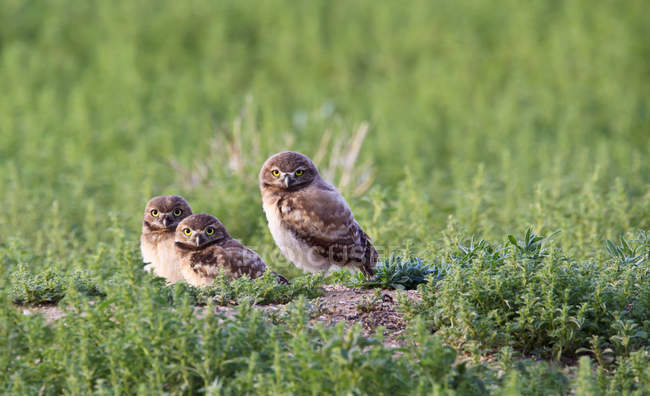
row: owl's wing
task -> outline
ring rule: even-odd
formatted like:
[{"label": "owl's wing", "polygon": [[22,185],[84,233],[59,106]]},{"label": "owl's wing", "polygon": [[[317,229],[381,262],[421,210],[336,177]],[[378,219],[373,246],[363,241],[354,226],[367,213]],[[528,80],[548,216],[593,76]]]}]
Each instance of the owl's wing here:
[{"label": "owl's wing", "polygon": [[227,265],[230,272],[235,276],[246,274],[253,279],[263,275],[266,270],[266,266],[263,260],[252,250],[246,247],[236,240],[232,239],[223,246],[228,258],[228,263]]},{"label": "owl's wing", "polygon": [[[229,258],[229,265],[234,274],[247,274],[252,280],[261,276],[267,271],[267,266],[258,254],[241,244],[236,240],[233,239],[226,248]],[[284,276],[273,271],[270,272],[276,277],[278,284],[290,284],[289,280]]]},{"label": "owl's wing", "polygon": [[375,265],[377,256],[376,250],[372,247],[371,240],[356,221],[344,198],[330,185],[323,188],[309,188],[301,191],[293,197],[280,201],[279,206],[283,225],[291,231],[295,237],[303,241],[316,250],[319,255],[330,258],[338,262],[356,261],[363,264],[362,269],[370,273]]},{"label": "owl's wing", "polygon": [[225,270],[227,276],[229,271],[227,253],[224,249],[216,245],[208,247],[205,252],[195,253],[191,255],[191,268],[199,276],[213,279],[217,277],[221,269]]}]

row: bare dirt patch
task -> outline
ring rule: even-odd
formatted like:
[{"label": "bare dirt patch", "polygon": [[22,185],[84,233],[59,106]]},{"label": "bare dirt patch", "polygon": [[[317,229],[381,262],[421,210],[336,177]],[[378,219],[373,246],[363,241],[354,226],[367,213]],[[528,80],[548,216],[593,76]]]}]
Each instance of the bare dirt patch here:
[{"label": "bare dirt patch", "polygon": [[46,320],[48,324],[50,324],[66,315],[58,306],[54,305],[38,305],[40,306],[22,307],[21,311],[23,315],[41,314]]},{"label": "bare dirt patch", "polygon": [[322,323],[331,324],[342,322],[346,323],[346,329],[359,322],[365,335],[373,335],[378,327],[383,327],[384,345],[392,347],[397,347],[405,344],[401,337],[406,325],[403,315],[397,308],[398,303],[397,298],[397,293],[405,293],[407,298],[414,300],[420,300],[419,294],[416,290],[398,292],[393,290],[372,289],[368,290],[360,289],[352,289],[338,285],[331,285],[323,287],[327,294],[311,301],[318,308],[318,315],[314,320]]},{"label": "bare dirt patch", "polygon": [[[421,299],[419,294],[416,290],[404,291],[351,288],[339,285],[327,285],[323,287],[325,294],[310,301],[311,309],[311,324],[321,323],[328,326],[332,326],[340,322],[345,323],[346,330],[356,324],[360,324],[364,335],[369,336],[374,335],[378,327],[383,327],[384,345],[393,348],[402,346],[406,343],[401,337],[406,327],[403,315],[398,309],[398,293],[404,293],[408,299],[416,301]],[[286,310],[288,305],[278,305],[271,304],[256,307],[271,316],[280,317]],[[216,312],[231,317],[235,315],[236,307],[232,306],[220,306],[215,308]],[[199,317],[205,315],[205,307],[197,307],[196,312]]]}]

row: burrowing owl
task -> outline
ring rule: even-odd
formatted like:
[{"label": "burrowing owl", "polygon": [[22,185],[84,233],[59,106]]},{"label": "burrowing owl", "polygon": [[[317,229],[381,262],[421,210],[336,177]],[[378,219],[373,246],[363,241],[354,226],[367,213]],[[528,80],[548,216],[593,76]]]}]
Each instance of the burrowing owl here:
[{"label": "burrowing owl", "polygon": [[259,180],[264,209],[272,236],[285,257],[298,267],[311,272],[326,271],[331,268],[344,267],[358,268],[368,276],[373,275],[377,260],[377,252],[370,239],[357,222],[345,200],[337,190],[321,178],[317,168],[309,158],[302,154],[294,152],[281,152],[270,157],[263,165],[259,175]]},{"label": "burrowing owl", "polygon": [[[207,286],[212,284],[222,269],[225,276],[233,278],[246,274],[253,279],[263,275],[267,268],[262,259],[252,250],[246,247],[229,235],[224,226],[217,218],[207,214],[194,214],[181,222],[177,228],[175,238],[175,247],[182,275],[187,282],[195,286]],[[274,273],[280,283],[288,283],[286,278]]]},{"label": "burrowing owl", "polygon": [[165,278],[172,283],[183,279],[178,266],[174,246],[174,238],[177,225],[185,218],[192,214],[191,208],[185,199],[179,196],[170,195],[154,197],[146,205],[144,216],[141,239],[141,249],[143,260],[150,264],[145,266],[145,270],[152,271],[157,275]]}]

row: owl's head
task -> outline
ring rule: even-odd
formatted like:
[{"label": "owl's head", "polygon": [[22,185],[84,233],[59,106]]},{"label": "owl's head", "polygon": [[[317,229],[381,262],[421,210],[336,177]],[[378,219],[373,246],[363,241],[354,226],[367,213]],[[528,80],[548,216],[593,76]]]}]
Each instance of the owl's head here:
[{"label": "owl's head", "polygon": [[260,188],[268,187],[286,190],[296,190],[306,186],[316,179],[319,175],[318,169],[308,157],[300,153],[288,151],[275,154],[267,159],[262,168],[259,175]]},{"label": "owl's head", "polygon": [[154,197],[147,203],[144,214],[144,226],[153,231],[173,231],[181,221],[192,214],[192,210],[189,204],[183,197],[171,195]]},{"label": "owl's head", "polygon": [[230,237],[222,223],[216,218],[208,214],[193,214],[182,221],[176,229],[175,238],[175,242],[176,246],[187,249],[194,250],[201,249],[212,244],[220,242]]}]

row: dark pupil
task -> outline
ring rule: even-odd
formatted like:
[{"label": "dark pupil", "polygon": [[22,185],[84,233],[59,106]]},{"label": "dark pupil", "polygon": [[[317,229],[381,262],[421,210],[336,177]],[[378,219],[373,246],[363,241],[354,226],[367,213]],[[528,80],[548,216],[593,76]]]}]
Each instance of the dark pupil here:
[{"label": "dark pupil", "polygon": [[178,209],[177,208],[174,212],[175,215],[180,215],[180,210]]},{"label": "dark pupil", "polygon": [[158,211],[157,210],[153,210],[152,213],[154,215],[158,214]]}]

